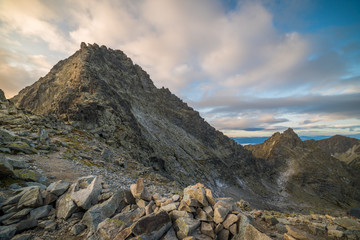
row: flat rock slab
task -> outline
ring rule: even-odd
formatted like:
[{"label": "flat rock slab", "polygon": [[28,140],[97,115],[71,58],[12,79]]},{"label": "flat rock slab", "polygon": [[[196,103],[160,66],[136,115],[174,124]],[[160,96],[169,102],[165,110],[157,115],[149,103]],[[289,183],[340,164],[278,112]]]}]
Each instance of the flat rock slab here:
[{"label": "flat rock slab", "polygon": [[90,185],[86,186],[86,188],[82,188],[81,183],[77,182],[73,187],[72,185],[72,190],[70,194],[71,198],[76,204],[77,206],[82,208],[86,210],[97,203],[98,199],[98,197],[100,194],[102,190],[102,184],[101,186],[102,181],[101,176],[96,176],[92,181]]},{"label": "flat rock slab", "polygon": [[51,183],[47,188],[47,191],[57,196],[59,196],[66,192],[68,189],[71,183],[72,182],[61,180],[59,180],[59,181]]},{"label": "flat rock slab", "polygon": [[31,208],[41,206],[43,203],[42,196],[40,192],[40,187],[35,187],[28,189],[21,197],[19,200],[17,207],[20,209],[24,207],[29,207]]}]

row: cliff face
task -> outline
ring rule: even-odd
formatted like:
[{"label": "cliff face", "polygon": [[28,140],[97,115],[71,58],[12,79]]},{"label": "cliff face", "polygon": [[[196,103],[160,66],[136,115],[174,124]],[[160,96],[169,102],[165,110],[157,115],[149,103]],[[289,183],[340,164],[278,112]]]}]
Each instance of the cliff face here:
[{"label": "cliff face", "polygon": [[[337,206],[345,208],[359,204],[360,197],[360,193],[357,187],[360,183],[358,174],[343,162],[335,158],[328,152],[323,149],[324,142],[310,141],[302,142],[301,140],[291,128],[282,133],[276,133],[262,144],[245,146],[251,151],[255,157],[265,159],[270,166],[268,172],[271,176],[273,182],[277,184],[277,189],[283,197],[296,202],[305,207],[310,204],[317,206],[318,209],[333,208]],[[329,144],[324,144],[330,148]]]},{"label": "cliff face", "polygon": [[125,153],[147,165],[152,166],[169,178],[185,184],[190,184],[201,181],[219,192],[223,192],[230,188],[245,189],[238,183],[238,179],[242,179],[241,184],[248,182],[254,183],[250,180],[259,176],[257,162],[248,151],[212,127],[200,117],[199,113],[194,110],[167,89],[155,87],[148,74],[135,64],[122,51],[109,49],[104,46],[82,44],[80,50],[70,57],[56,64],[50,72],[31,86],[24,89],[12,99],[18,107],[23,108],[37,114],[48,115],[54,114],[60,118],[88,131],[109,144],[117,147]]}]

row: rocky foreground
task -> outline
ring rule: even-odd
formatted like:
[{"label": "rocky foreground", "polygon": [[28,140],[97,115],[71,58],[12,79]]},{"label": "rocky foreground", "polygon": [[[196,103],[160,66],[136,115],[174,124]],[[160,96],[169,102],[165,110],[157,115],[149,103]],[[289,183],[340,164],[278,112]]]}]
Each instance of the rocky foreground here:
[{"label": "rocky foreground", "polygon": [[252,210],[247,202],[242,201],[236,202],[231,198],[214,198],[210,189],[199,183],[186,188],[179,194],[175,194],[166,198],[157,193],[151,195],[147,190],[141,177],[136,183],[131,185],[129,190],[111,191],[108,185],[104,183],[101,176],[87,176],[80,178],[74,182],[60,180],[45,186],[39,183],[35,183],[31,186],[9,191],[8,196],[1,204],[0,231],[0,239],[14,239],[18,240],[31,239],[139,239],[245,239],[249,240],[286,239],[360,239],[360,220],[348,217],[336,217],[315,214],[305,215],[282,213],[270,211]]}]

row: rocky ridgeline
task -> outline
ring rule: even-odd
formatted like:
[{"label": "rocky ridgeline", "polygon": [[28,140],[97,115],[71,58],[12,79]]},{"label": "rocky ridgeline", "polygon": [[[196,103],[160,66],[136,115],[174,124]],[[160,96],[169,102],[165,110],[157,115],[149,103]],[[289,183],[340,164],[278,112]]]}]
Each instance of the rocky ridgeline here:
[{"label": "rocky ridgeline", "polygon": [[46,187],[41,185],[26,187],[18,190],[11,196],[1,203],[0,232],[0,239],[89,239],[93,240],[100,239],[214,239],[224,240],[231,239],[261,240],[272,239],[360,239],[360,223],[359,219],[344,217],[335,218],[327,215],[307,215],[289,214],[257,210],[251,210],[247,202],[236,202],[231,198],[214,198],[210,189],[199,183],[185,188],[181,196],[176,194],[164,199],[158,193],[151,195],[146,189],[142,178],[130,186],[130,190],[112,191],[103,182],[101,176],[88,176],[80,178],[73,183],[61,180],[50,184]]}]

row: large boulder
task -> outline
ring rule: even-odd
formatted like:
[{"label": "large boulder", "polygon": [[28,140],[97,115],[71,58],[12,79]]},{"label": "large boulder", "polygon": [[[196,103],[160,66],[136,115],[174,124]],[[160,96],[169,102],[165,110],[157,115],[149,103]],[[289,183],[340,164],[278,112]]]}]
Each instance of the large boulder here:
[{"label": "large boulder", "polygon": [[100,194],[102,190],[102,180],[101,176],[98,176],[94,177],[89,185],[83,185],[82,179],[79,179],[76,183],[75,182],[71,188],[70,196],[72,200],[76,203],[77,206],[82,208],[86,210],[97,203],[98,201],[98,197]]},{"label": "large boulder", "polygon": [[116,192],[111,198],[104,202],[100,204],[98,204],[92,207],[87,211],[86,212],[81,220],[82,224],[86,225],[90,231],[90,233],[94,233],[97,229],[98,225],[107,218],[112,217],[117,210],[123,208],[125,204],[123,199],[124,197],[124,192],[120,191],[122,192]]},{"label": "large boulder", "polygon": [[108,218],[103,221],[98,225],[97,230],[97,234],[101,237],[99,238],[111,240],[115,238],[118,234],[126,228],[130,226],[136,221],[141,218],[145,214],[145,210],[140,208],[136,208],[128,212],[122,213],[120,213],[111,218]]},{"label": "large boulder", "polygon": [[130,187],[131,192],[134,198],[138,199],[142,199],[147,201],[151,201],[151,196],[147,191],[145,187],[143,182],[143,178],[139,178],[136,183],[137,184],[132,184]]},{"label": "large boulder", "polygon": [[59,181],[51,183],[47,188],[47,191],[54,195],[59,196],[66,192],[68,189],[71,183],[71,182],[66,181],[62,180],[59,180]]},{"label": "large boulder", "polygon": [[185,201],[186,202],[188,206],[193,206],[197,207],[195,203],[194,205],[194,200],[197,200],[195,201],[201,205],[199,206],[205,207],[209,205],[208,200],[207,202],[206,192],[203,185],[199,183],[197,184],[192,186],[188,186],[188,187],[184,189],[184,196],[183,201]]},{"label": "large boulder", "polygon": [[25,192],[21,197],[18,202],[17,207],[19,209],[26,207],[28,207],[32,208],[41,206],[43,203],[43,201],[42,196],[40,191],[40,187],[33,187],[25,191]]},{"label": "large boulder", "polygon": [[183,217],[179,217],[175,222],[174,227],[177,233],[177,237],[181,239],[185,238],[185,237],[189,236],[199,227],[201,222],[198,220],[191,218]]},{"label": "large boulder", "polygon": [[57,200],[56,205],[56,214],[57,218],[65,219],[65,220],[69,218],[72,214],[78,210],[78,208],[76,204],[73,201],[70,196],[68,193],[63,195]]},{"label": "large boulder", "polygon": [[131,229],[133,234],[141,239],[147,240],[156,239],[160,239],[162,235],[168,231],[171,226],[171,221],[170,217],[166,211],[161,211],[157,213],[153,213],[144,217],[139,220],[133,225]]}]

